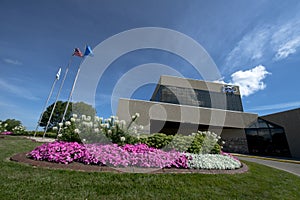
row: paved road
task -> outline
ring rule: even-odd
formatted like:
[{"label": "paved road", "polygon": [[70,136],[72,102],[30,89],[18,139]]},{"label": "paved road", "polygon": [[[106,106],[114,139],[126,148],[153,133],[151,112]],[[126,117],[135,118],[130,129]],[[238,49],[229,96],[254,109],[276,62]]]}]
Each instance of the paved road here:
[{"label": "paved road", "polygon": [[244,160],[261,164],[272,167],[278,169],[283,170],[296,175],[300,177],[300,164],[290,163],[276,161],[270,160],[266,160],[254,158],[244,157],[239,157],[239,156],[237,157],[241,160]]}]

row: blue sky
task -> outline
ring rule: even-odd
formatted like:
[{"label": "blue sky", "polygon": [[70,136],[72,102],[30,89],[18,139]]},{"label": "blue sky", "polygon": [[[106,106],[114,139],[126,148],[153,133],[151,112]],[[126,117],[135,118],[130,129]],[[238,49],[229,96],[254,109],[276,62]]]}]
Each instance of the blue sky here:
[{"label": "blue sky", "polygon": [[[261,115],[300,107],[299,79],[300,47],[300,2],[296,0],[281,1],[275,0],[239,1],[241,0],[221,1],[214,0],[180,1],[175,0],[155,1],[143,1],[139,0],[125,1],[62,0],[46,1],[30,0],[26,1],[8,0],[0,0],[0,9],[0,120],[11,118],[21,120],[28,129],[34,129],[50,89],[56,73],[59,67],[65,69],[75,46],[84,49],[84,44],[89,44],[93,48],[111,36],[130,29],[145,27],[160,27],[175,30],[192,38],[202,45],[217,65],[223,79],[219,81],[241,85],[243,93],[243,105],[245,111],[257,113]],[[132,52],[122,56],[113,62],[105,72],[99,83],[97,90],[96,102],[98,115],[106,117],[111,116],[110,96],[113,91],[114,86],[123,74],[136,66],[148,63],[160,63],[173,68],[188,78],[200,79],[191,65],[180,57],[164,51],[151,49],[145,49]],[[66,100],[68,96],[75,74],[81,58],[75,57],[61,95],[60,100]],[[133,98],[149,99],[153,90],[153,85],[146,85],[135,92]],[[53,103],[58,87],[57,86],[49,103]]]}]

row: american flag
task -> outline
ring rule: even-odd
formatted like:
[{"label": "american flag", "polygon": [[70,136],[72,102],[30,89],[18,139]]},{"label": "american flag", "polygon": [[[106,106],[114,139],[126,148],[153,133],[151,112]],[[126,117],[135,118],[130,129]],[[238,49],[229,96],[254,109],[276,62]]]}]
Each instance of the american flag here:
[{"label": "american flag", "polygon": [[75,48],[74,50],[74,54],[73,52],[72,56],[76,56],[83,57],[83,55],[79,48]]}]

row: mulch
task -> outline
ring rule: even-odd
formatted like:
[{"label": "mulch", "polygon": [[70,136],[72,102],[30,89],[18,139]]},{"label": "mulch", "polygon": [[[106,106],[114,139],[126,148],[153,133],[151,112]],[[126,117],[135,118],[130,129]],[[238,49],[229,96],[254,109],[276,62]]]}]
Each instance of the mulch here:
[{"label": "mulch", "polygon": [[135,167],[119,168],[106,166],[92,165],[88,165],[81,163],[75,162],[67,164],[63,164],[51,162],[34,160],[26,157],[26,153],[20,153],[11,157],[10,160],[13,161],[27,164],[34,167],[40,167],[50,169],[56,169],[71,170],[87,172],[101,172],[124,173],[141,173],[158,174],[181,173],[179,174],[186,173],[190,173],[213,174],[239,174],[247,172],[248,168],[246,164],[242,163],[242,167],[238,169],[230,170],[216,170],[194,169],[189,169],[167,168],[162,168],[164,169],[156,168],[139,168]]}]

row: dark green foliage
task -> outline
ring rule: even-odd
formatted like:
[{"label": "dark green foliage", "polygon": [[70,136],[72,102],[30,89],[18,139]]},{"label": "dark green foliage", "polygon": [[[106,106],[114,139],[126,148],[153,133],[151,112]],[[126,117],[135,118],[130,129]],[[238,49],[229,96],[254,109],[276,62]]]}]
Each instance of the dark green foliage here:
[{"label": "dark green foliage", "polygon": [[176,134],[175,136],[171,135],[167,135],[162,133],[158,133],[145,137],[140,138],[139,142],[146,144],[151,147],[158,148],[163,148],[167,150],[175,149],[176,150],[181,152],[196,153],[194,154],[204,153],[208,153],[219,154],[221,151],[221,146],[215,141],[215,137],[211,136],[214,133],[206,132],[200,132],[196,133],[191,134],[193,135],[184,136],[186,135]]},{"label": "dark green foliage", "polygon": [[[65,108],[66,108],[67,102],[57,101],[57,103],[54,110],[53,115],[52,117],[47,131],[51,129],[59,123],[61,122]],[[54,102],[52,105],[48,106],[46,110],[43,114],[43,116],[39,125],[42,127],[46,127],[48,121],[51,114],[52,108],[53,110]],[[72,103],[70,102],[65,118],[65,119],[69,119],[71,117],[72,109]]]},{"label": "dark green foliage", "polygon": [[[91,116],[95,116],[96,112],[96,110],[90,105],[83,102],[79,102],[75,103],[70,102],[65,117],[65,121],[70,120],[72,112],[73,113],[74,113],[78,115],[78,116],[85,115]],[[57,124],[61,122],[67,103],[68,102],[57,101],[49,126],[47,131],[52,129],[53,127],[59,125]],[[52,105],[48,106],[46,110],[43,114],[43,116],[40,125],[42,127],[46,127],[48,121],[52,111],[54,104],[54,102]]]},{"label": "dark green foliage", "polygon": [[168,135],[161,133],[157,133],[155,134],[154,134],[150,136],[145,139],[142,139],[141,142],[143,142],[149,146],[152,147],[161,149],[161,148],[165,147],[172,141],[173,137],[172,135]]},{"label": "dark green foliage", "polygon": [[18,126],[21,126],[22,125],[21,121],[14,119],[6,119],[6,120],[2,122],[2,126],[4,126],[4,124],[7,124],[5,128],[7,132],[8,131],[13,131],[13,127],[14,128]]},{"label": "dark green foliage", "polygon": [[78,132],[73,131],[77,128],[76,127],[75,123],[71,123],[71,125],[64,125],[62,128],[61,132],[58,136],[58,140],[70,142],[76,142],[81,143],[81,139],[78,133]]}]

